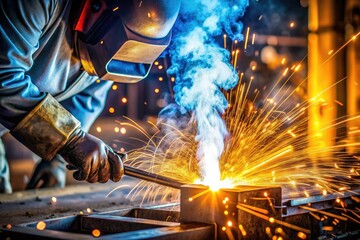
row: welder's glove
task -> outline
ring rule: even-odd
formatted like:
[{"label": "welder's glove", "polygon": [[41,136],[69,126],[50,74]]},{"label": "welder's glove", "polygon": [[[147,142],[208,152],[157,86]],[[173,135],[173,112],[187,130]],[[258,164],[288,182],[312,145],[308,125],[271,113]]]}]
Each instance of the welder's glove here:
[{"label": "welder's glove", "polygon": [[69,164],[70,168],[76,168],[77,170],[73,175],[76,180],[85,180],[91,183],[98,182],[106,182],[110,179],[115,182],[120,180],[124,172],[123,167],[122,160],[119,155],[115,154],[112,149],[99,139],[77,128],[71,136],[69,140],[61,150],[60,153]]},{"label": "welder's glove", "polygon": [[27,183],[26,189],[33,189],[42,188],[55,187],[64,188],[66,180],[66,163],[64,159],[57,153],[54,158],[49,161],[42,160],[37,164],[32,176],[28,184]]},{"label": "welder's glove", "polygon": [[115,181],[119,181],[123,174],[123,166],[121,158],[117,155],[105,144],[99,139],[84,132],[80,128],[80,122],[70,113],[65,109],[49,94],[14,128],[10,132],[13,136],[44,160],[51,160],[58,152],[73,167],[79,169],[74,174],[74,178],[91,182],[105,182],[109,179]]}]

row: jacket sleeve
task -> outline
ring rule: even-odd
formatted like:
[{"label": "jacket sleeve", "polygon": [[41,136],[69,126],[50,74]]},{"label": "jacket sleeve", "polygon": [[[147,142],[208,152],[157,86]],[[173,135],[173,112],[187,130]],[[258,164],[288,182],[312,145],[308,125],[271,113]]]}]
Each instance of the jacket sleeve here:
[{"label": "jacket sleeve", "polygon": [[46,160],[50,160],[66,143],[73,132],[80,127],[79,121],[67,111],[49,94],[40,91],[31,80],[30,76],[26,74],[33,65],[33,56],[39,48],[39,44],[41,37],[45,32],[55,10],[59,9],[57,0],[0,0],[0,123],[6,127],[14,137],[39,156]]},{"label": "jacket sleeve", "polygon": [[112,83],[111,81],[101,81],[98,83],[96,82],[91,85],[81,92],[74,96],[61,102],[62,106],[67,110],[77,119],[81,122],[81,126],[84,131],[88,131],[91,126],[98,116],[102,111],[105,105],[107,95]]},{"label": "jacket sleeve", "polygon": [[39,40],[48,22],[55,7],[54,1],[38,0],[2,0],[0,3],[0,123],[9,129],[13,128],[33,109],[45,98],[46,93],[40,92],[38,88],[33,84],[30,77],[25,73],[33,66],[33,60],[32,56],[39,47]]}]

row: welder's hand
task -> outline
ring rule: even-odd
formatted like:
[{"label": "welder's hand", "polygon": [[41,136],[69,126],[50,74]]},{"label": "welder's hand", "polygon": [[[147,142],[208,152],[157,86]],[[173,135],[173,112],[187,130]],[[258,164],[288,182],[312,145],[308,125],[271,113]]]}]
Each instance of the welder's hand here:
[{"label": "welder's hand", "polygon": [[29,182],[26,187],[26,189],[44,188],[53,187],[58,187],[62,188],[65,187],[66,176],[66,172],[65,167],[66,163],[64,159],[58,154],[50,161],[41,160],[37,165]]},{"label": "welder's hand", "polygon": [[71,136],[69,140],[61,150],[60,153],[69,164],[69,168],[73,167],[78,170],[74,172],[73,177],[78,180],[85,180],[91,183],[98,182],[105,183],[110,179],[115,182],[120,180],[124,172],[122,160],[119,155],[115,154],[112,149],[99,139],[79,129],[77,129]]}]

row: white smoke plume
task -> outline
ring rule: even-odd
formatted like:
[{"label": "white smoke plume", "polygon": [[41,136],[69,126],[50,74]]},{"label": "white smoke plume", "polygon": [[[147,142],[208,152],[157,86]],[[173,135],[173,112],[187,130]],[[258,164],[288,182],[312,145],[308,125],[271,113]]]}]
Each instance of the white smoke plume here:
[{"label": "white smoke plume", "polygon": [[197,157],[199,161],[202,177],[202,181],[206,184],[211,182],[220,180],[220,173],[218,161],[224,149],[224,139],[228,133],[224,122],[221,116],[227,108],[228,103],[220,89],[228,90],[236,85],[238,81],[238,74],[230,63],[230,53],[216,42],[216,37],[221,36],[225,32],[229,39],[233,39],[242,40],[242,33],[243,25],[239,20],[243,15],[248,4],[248,0],[214,0],[210,1],[200,0],[187,0],[182,2],[182,7],[179,20],[176,24],[173,35],[173,42],[170,53],[172,65],[168,72],[172,74],[176,75],[176,84],[174,88],[175,94],[175,102],[188,111],[192,112],[198,128],[196,138],[198,144]]}]

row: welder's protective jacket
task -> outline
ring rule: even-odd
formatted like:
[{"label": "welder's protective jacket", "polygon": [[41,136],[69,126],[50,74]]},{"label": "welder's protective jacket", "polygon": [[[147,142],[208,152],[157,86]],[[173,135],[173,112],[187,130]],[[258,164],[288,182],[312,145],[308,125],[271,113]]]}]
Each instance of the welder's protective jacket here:
[{"label": "welder's protective jacket", "polygon": [[112,83],[108,81],[103,81],[96,83],[97,78],[89,75],[81,69],[81,65],[75,50],[74,33],[72,29],[75,13],[79,11],[80,0],[1,0],[0,5],[0,123],[6,128],[11,130],[45,98],[47,94],[51,94],[59,102],[82,123],[82,128],[87,130],[103,108],[106,95]]}]

